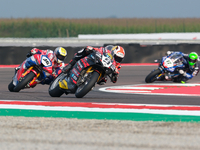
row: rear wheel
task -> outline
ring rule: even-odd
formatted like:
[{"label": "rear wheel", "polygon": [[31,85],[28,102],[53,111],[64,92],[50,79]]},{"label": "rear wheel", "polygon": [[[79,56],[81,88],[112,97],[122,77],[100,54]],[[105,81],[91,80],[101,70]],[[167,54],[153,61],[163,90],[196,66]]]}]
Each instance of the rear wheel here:
[{"label": "rear wheel", "polygon": [[158,69],[153,71],[145,78],[145,82],[147,83],[151,83],[157,80],[157,76],[161,74],[161,71]]},{"label": "rear wheel", "polygon": [[33,79],[36,75],[32,72],[31,72],[25,76],[16,86],[15,88],[14,86],[14,92],[19,92],[20,90],[25,88],[25,87],[29,82],[33,80]]},{"label": "rear wheel", "polygon": [[75,95],[77,98],[81,98],[83,97],[93,88],[99,77],[99,73],[95,72],[94,72],[89,75],[88,76],[84,82],[78,87],[75,93]]}]

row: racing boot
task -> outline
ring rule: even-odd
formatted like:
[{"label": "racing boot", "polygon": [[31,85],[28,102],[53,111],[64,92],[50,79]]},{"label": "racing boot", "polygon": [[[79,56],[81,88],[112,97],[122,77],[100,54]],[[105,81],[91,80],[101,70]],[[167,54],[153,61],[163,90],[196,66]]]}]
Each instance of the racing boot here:
[{"label": "racing boot", "polygon": [[181,80],[181,83],[185,84],[188,79],[184,76],[183,76]]}]

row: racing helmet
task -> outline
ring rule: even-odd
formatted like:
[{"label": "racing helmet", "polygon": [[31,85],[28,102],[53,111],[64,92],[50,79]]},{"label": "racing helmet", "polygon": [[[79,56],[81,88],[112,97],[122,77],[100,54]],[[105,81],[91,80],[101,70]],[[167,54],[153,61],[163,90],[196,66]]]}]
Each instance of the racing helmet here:
[{"label": "racing helmet", "polygon": [[62,47],[57,47],[54,51],[54,58],[57,63],[61,63],[64,62],[64,58],[65,59],[67,55],[67,51]]},{"label": "racing helmet", "polygon": [[125,52],[123,48],[120,46],[114,46],[111,51],[111,53],[113,56],[116,62],[121,63],[125,56]]},{"label": "racing helmet", "polygon": [[188,61],[189,65],[193,66],[194,65],[195,65],[198,59],[198,54],[196,52],[192,52],[188,55],[189,59]]}]

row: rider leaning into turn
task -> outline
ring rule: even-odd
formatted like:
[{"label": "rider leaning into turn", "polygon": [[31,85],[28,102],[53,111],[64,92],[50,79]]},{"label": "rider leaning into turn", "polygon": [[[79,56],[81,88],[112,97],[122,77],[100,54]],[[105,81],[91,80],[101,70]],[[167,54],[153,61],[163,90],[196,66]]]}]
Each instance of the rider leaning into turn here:
[{"label": "rider leaning into turn", "polygon": [[[181,81],[179,82],[184,83],[188,80],[191,79],[192,79],[195,75],[196,77],[199,71],[198,60],[199,58],[197,53],[196,52],[192,52],[189,54],[185,54],[181,52],[177,52],[179,53],[183,56],[184,60],[183,59],[183,63],[185,66],[185,70],[179,70],[179,72],[182,76]],[[175,51],[167,51],[167,55],[169,56],[170,54],[174,52]]]},{"label": "rider leaning into turn", "polygon": [[[77,61],[86,56],[90,54],[94,51],[97,51],[103,54],[103,52],[109,53],[113,56],[116,63],[116,70],[115,72],[111,74],[111,81],[114,83],[116,83],[118,78],[119,72],[119,71],[121,68],[121,61],[124,59],[125,53],[124,49],[120,46],[117,46],[109,45],[105,47],[96,48],[89,46],[86,47],[78,51],[75,55],[71,60],[67,66],[63,68],[63,73],[68,73],[70,71]],[[101,85],[104,84],[107,82],[107,77],[105,76],[102,80],[97,83]]]},{"label": "rider leaning into turn", "polygon": [[[46,73],[47,78],[43,81],[42,80],[41,84],[50,84],[54,79],[55,78],[61,73],[65,65],[64,60],[65,59],[67,55],[67,51],[62,47],[57,47],[54,51],[52,50],[46,49],[48,50],[42,50],[35,48],[34,48],[27,54],[27,58],[25,63],[23,67],[24,70],[29,68],[29,67],[37,64],[35,58],[31,55],[37,54],[46,55],[52,63],[52,74],[48,74]],[[20,67],[20,66],[16,68],[16,72]]]}]

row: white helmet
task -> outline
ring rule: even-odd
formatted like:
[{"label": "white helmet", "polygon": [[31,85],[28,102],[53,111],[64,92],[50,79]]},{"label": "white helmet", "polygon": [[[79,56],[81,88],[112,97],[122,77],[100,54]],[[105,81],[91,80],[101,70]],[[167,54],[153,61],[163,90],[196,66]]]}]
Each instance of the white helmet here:
[{"label": "white helmet", "polygon": [[124,47],[118,46],[114,46],[116,47],[113,47],[111,52],[116,62],[121,63],[121,62],[124,58],[125,56],[125,52],[123,48]]}]

